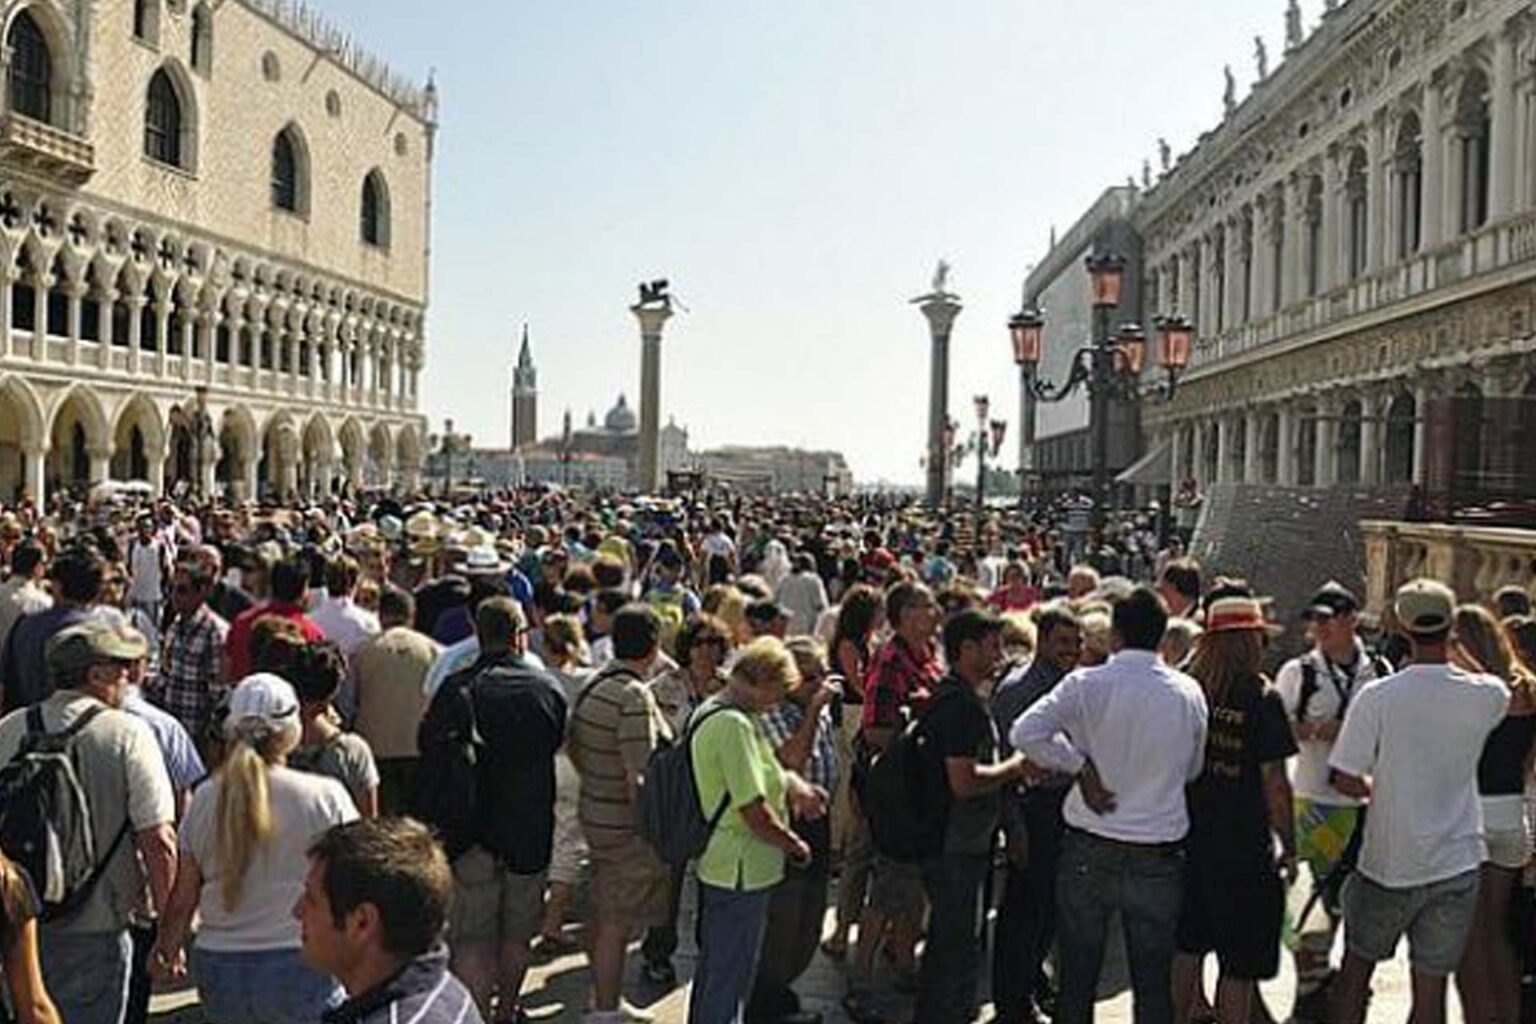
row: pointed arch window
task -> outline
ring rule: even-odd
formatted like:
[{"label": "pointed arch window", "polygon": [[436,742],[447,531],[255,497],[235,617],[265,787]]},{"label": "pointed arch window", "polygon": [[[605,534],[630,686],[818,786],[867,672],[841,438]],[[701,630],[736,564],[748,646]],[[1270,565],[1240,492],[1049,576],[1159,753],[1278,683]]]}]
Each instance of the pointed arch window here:
[{"label": "pointed arch window", "polygon": [[302,191],[300,157],[291,130],[285,129],[275,137],[272,150],[271,189],[273,207],[295,213],[302,213],[301,204]]},{"label": "pointed arch window", "polygon": [[7,103],[11,111],[43,123],[50,122],[52,101],[52,56],[45,36],[30,13],[22,10],[15,18],[6,36],[6,45],[11,53],[7,77]]},{"label": "pointed arch window", "polygon": [[144,137],[144,148],[146,156],[161,163],[177,167],[185,167],[184,160],[183,131],[184,115],[181,99],[169,74],[162,68],[151,78],[147,92]]},{"label": "pointed arch window", "polygon": [[1323,288],[1323,183],[1321,177],[1315,176],[1310,179],[1306,206],[1303,214],[1306,244],[1306,293],[1309,298],[1318,295]]},{"label": "pointed arch window", "polygon": [[1457,108],[1457,127],[1460,164],[1460,231],[1469,233],[1483,226],[1488,219],[1491,163],[1491,119],[1488,82],[1480,70],[1469,73],[1463,85]]},{"label": "pointed arch window", "polygon": [[389,201],[387,187],[381,172],[374,170],[367,175],[362,185],[360,215],[360,233],[362,241],[370,245],[383,248],[389,246],[390,224]]}]

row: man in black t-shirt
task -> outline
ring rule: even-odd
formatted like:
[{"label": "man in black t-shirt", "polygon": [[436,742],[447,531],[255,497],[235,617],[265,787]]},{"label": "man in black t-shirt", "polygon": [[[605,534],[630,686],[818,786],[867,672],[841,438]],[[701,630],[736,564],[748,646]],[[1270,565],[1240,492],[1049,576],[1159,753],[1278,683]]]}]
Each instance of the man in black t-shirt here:
[{"label": "man in black t-shirt", "polygon": [[498,994],[501,1019],[513,1019],[527,965],[529,943],[541,925],[546,874],[554,842],[555,756],[564,741],[567,701],[559,684],[545,672],[530,668],[525,659],[527,626],[520,606],[509,597],[492,597],[481,603],[475,616],[480,655],[473,665],[449,677],[434,698],[421,725],[421,746],[425,754],[437,738],[464,734],[470,714],[483,742],[476,778],[475,843],[452,862],[455,892],[451,916],[453,969],[473,994],[483,1016],[490,1020],[492,998]]},{"label": "man in black t-shirt", "polygon": [[922,718],[922,728],[947,783],[949,797],[942,853],[923,864],[923,881],[930,904],[928,936],[921,966],[915,1018],[925,1024],[965,1024],[973,1019],[980,958],[980,894],[989,863],[992,836],[998,824],[1002,788],[1025,777],[1026,763],[1021,754],[998,762],[999,738],[982,693],[1002,662],[1000,619],[974,608],[955,614],[943,627],[943,642],[950,674],[940,682]]}]

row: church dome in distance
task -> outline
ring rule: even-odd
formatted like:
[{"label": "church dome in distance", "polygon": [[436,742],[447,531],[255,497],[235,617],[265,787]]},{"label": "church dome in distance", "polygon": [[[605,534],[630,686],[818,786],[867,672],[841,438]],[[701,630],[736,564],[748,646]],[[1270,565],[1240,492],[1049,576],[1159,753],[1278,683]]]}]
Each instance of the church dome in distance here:
[{"label": "church dome in distance", "polygon": [[604,429],[609,432],[616,433],[632,433],[638,429],[638,423],[636,415],[629,407],[625,396],[621,392],[615,406],[607,412],[604,421]]}]

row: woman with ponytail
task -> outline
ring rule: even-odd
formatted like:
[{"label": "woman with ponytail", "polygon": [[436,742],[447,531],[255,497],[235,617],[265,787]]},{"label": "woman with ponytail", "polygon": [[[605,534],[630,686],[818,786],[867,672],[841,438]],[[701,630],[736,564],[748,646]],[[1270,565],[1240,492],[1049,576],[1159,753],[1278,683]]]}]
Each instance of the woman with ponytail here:
[{"label": "woman with ponytail", "polygon": [[300,703],[292,686],[275,675],[260,673],[245,678],[231,693],[225,727],[228,754],[214,777],[195,790],[180,832],[181,858],[172,897],[161,924],[151,962],[160,974],[175,976],[184,971],[182,950],[195,909],[202,922],[190,955],[192,972],[206,1016],[222,1024],[310,1024],[343,995],[333,979],[317,974],[301,962],[299,926],[291,912],[302,890],[308,864],[305,852],[313,840],[332,826],[358,817],[347,789],[333,779],[289,769],[285,759],[301,739]]}]

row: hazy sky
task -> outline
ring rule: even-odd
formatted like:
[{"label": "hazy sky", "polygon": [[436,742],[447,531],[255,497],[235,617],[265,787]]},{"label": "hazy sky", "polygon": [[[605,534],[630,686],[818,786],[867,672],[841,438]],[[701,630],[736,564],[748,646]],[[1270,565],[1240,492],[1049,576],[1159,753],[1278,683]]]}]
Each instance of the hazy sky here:
[{"label": "hazy sky", "polygon": [[[688,312],[673,318],[664,341],[662,411],[690,429],[692,445],[781,442],[842,449],[860,480],[919,481],[928,383],[927,328],[909,299],[925,290],[938,257],[953,262],[951,286],[965,302],[952,342],[951,413],[970,425],[972,395],[987,391],[1017,437],[1018,389],[1005,331],[1027,267],[1043,255],[1052,224],[1064,229],[1106,187],[1136,174],[1164,135],[1179,154],[1221,118],[1222,65],[1231,63],[1242,95],[1254,78],[1253,35],[1266,37],[1273,67],[1281,50],[1284,0],[775,0],[450,0],[318,0],[320,8],[401,71],[419,79],[435,66],[442,94],[442,124],[435,173],[433,280],[423,407],[436,431],[449,415],[480,444],[508,443],[510,367],[521,323],[529,322],[540,379],[540,436],[556,434],[564,408],[601,415],[621,391],[638,403],[639,340],[629,307],[638,280],[667,275]],[[1309,30],[1323,0],[1303,2]]]}]

